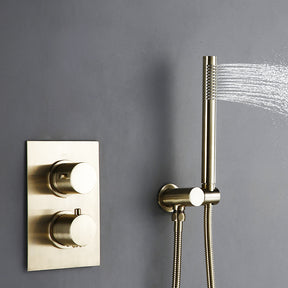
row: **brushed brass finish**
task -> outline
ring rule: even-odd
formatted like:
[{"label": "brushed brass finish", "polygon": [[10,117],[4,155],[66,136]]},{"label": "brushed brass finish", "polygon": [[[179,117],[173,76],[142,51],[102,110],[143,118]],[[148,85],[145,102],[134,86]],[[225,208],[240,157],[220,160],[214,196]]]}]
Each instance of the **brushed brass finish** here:
[{"label": "brushed brass finish", "polygon": [[[202,137],[202,188],[215,194],[216,172],[216,103],[217,81],[217,60],[216,56],[203,56],[203,92]],[[215,286],[214,266],[213,255],[212,228],[211,221],[212,223],[212,204],[206,202],[204,209],[204,236],[206,268],[207,284],[207,288],[214,288]],[[212,194],[210,198],[213,198]]]},{"label": "brushed brass finish", "polygon": [[49,240],[50,240],[55,247],[62,249],[73,248],[73,246],[67,245],[62,244],[57,241],[54,236],[52,230],[52,228],[55,222],[59,217],[59,216],[64,215],[70,214],[72,215],[74,214],[70,211],[62,211],[55,213],[50,220],[48,224],[48,229],[47,231]]},{"label": "brushed brass finish", "polygon": [[[27,251],[27,270],[30,271],[89,266],[95,266],[100,265],[100,217],[99,180],[99,145],[97,141],[27,141]],[[94,168],[97,180],[95,186],[91,192],[84,194],[74,193],[65,198],[57,196],[51,192],[48,176],[52,164],[67,159],[73,163],[88,163]],[[66,247],[67,242],[63,242],[65,245],[51,240],[50,230],[53,224],[60,220],[60,216],[70,214],[74,217],[78,216],[89,215],[93,220],[95,224],[95,234],[91,236],[91,239],[86,246],[66,249],[58,249]],[[57,239],[62,238],[58,234]]]},{"label": "brushed brass finish", "polygon": [[216,72],[217,66],[217,61],[216,56],[203,56],[203,98],[202,125],[202,188],[209,191],[213,192],[215,188],[216,178],[216,105],[217,77]]},{"label": "brushed brass finish", "polygon": [[213,253],[213,249],[212,228],[212,205],[211,203],[204,205],[204,234],[205,254],[206,270],[207,284],[207,288],[214,288],[215,286],[214,264]]},{"label": "brushed brass finish", "polygon": [[79,208],[76,208],[73,213],[69,211],[62,211],[55,214],[55,217],[53,217],[48,228],[49,237],[52,242],[55,246],[59,248],[74,247],[82,247],[87,245],[93,238],[95,234],[96,229],[94,220],[88,215],[81,215],[81,212]]},{"label": "brushed brass finish", "polygon": [[164,211],[169,212],[173,212],[176,206],[185,206],[183,207],[195,206],[195,207],[207,204],[209,203],[216,204],[220,201],[220,192],[216,187],[213,192],[207,191],[202,189],[198,187],[186,188],[179,188],[173,184],[167,184],[163,186],[158,195],[158,202],[160,206]]},{"label": "brushed brass finish", "polygon": [[209,203],[216,205],[214,204],[218,204],[221,198],[221,195],[219,190],[217,189],[219,188],[215,188],[213,192],[208,191],[206,192],[205,193],[205,199],[203,204],[211,204]]},{"label": "brushed brass finish", "polygon": [[196,187],[192,188],[179,188],[175,186],[177,185],[170,184],[170,186],[165,185],[161,190],[162,190],[162,192],[160,196],[160,204],[161,202],[165,208],[170,207],[170,213],[171,209],[173,212],[173,207],[178,206],[176,205],[185,206],[201,206],[205,199],[204,192],[201,188]]},{"label": "brushed brass finish", "polygon": [[[167,212],[173,212],[172,217],[172,221],[174,221],[174,253],[173,276],[173,281],[172,288],[180,288],[181,260],[182,234],[183,224],[180,220],[181,216],[184,212],[185,206],[197,206],[204,205],[204,228],[207,287],[210,288],[215,288],[212,237],[212,205],[217,204],[220,200],[220,193],[216,186],[216,103],[217,81],[217,60],[215,56],[203,56],[203,86],[202,115],[202,153],[201,188],[196,187],[192,188],[179,188],[173,184],[168,184],[162,187],[158,195],[158,202],[161,208]],[[183,213],[179,213],[181,208]]]},{"label": "brushed brass finish", "polygon": [[58,161],[52,165],[49,174],[49,183],[52,191],[58,196],[63,197],[67,197],[67,195],[77,193],[82,194],[86,194],[92,191],[96,184],[96,173],[94,167],[87,163],[74,163],[66,160],[64,161]]},{"label": "brushed brass finish", "polygon": [[176,185],[172,184],[165,184],[161,189],[158,194],[158,203],[159,205],[164,211],[172,213],[174,210],[173,206],[169,205],[165,205],[163,201],[163,196],[165,193],[166,192],[171,189],[177,189],[178,187]]},{"label": "brushed brass finish", "polygon": [[180,288],[181,273],[181,269],[182,247],[183,222],[185,221],[185,212],[184,214],[185,207],[183,206],[177,206],[173,212],[172,215],[172,220],[174,223],[174,240],[173,271],[172,284],[172,288]]}]

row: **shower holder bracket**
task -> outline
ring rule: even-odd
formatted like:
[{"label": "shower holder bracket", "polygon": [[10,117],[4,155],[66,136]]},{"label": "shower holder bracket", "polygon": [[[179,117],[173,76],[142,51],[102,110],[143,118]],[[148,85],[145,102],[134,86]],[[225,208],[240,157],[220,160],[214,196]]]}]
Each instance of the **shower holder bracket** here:
[{"label": "shower holder bracket", "polygon": [[211,203],[211,204],[215,204],[219,203],[221,197],[220,192],[216,187],[213,191],[208,191],[204,189],[198,187],[186,188],[180,188],[174,184],[169,183],[163,186],[158,194],[158,203],[161,208],[165,211],[171,213],[175,211],[175,207],[182,206],[186,207],[191,206],[199,206]]}]

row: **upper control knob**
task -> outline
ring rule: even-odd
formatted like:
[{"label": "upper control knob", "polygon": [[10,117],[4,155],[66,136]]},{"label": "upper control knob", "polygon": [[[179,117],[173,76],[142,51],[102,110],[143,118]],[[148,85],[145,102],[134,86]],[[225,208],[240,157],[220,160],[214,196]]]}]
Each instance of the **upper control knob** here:
[{"label": "upper control knob", "polygon": [[87,163],[82,162],[76,163],[65,161],[60,161],[53,164],[50,172],[49,179],[50,185],[54,193],[59,196],[65,196],[65,194],[72,194],[77,193],[82,194],[86,194],[92,191],[95,186],[97,181],[96,174],[94,167]]}]

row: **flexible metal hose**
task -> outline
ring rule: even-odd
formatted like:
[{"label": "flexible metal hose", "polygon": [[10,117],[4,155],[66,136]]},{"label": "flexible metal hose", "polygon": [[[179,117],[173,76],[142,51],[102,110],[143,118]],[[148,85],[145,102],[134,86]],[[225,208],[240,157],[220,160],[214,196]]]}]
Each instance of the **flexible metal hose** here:
[{"label": "flexible metal hose", "polygon": [[215,288],[214,269],[213,252],[212,231],[212,204],[207,204],[205,205],[204,206],[204,228],[205,248],[205,254],[206,266],[207,284],[207,288]]},{"label": "flexible metal hose", "polygon": [[[183,206],[181,210],[175,210],[172,215],[172,221],[174,221],[174,246],[173,269],[172,288],[180,288],[181,272],[181,267],[182,245],[183,223],[185,219],[184,208]],[[205,251],[206,268],[207,284],[207,288],[215,288],[214,266],[213,255],[212,227],[212,204],[210,203],[204,205],[204,229]]]},{"label": "flexible metal hose", "polygon": [[174,221],[174,248],[173,267],[172,288],[180,288],[181,272],[181,265],[182,247],[183,221],[185,220],[184,207],[182,207],[178,210],[174,211],[172,217],[172,221]]}]

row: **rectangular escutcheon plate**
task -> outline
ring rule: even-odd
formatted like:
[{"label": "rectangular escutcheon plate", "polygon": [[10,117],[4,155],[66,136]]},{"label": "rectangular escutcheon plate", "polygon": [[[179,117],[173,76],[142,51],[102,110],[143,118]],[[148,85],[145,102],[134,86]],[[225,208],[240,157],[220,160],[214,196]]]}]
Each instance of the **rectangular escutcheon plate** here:
[{"label": "rectangular escutcheon plate", "polygon": [[[96,266],[100,265],[100,212],[99,189],[99,143],[96,141],[27,141],[27,247],[27,270],[29,271],[92,266]],[[66,197],[60,197],[53,193],[49,184],[49,173],[52,165],[58,161],[68,161],[74,163],[87,163],[94,168],[96,176],[94,187],[89,193],[83,194],[78,193],[70,194]],[[55,246],[49,238],[49,224],[56,213],[79,213],[79,207],[81,210],[81,214],[87,215],[91,217],[95,224],[96,232],[90,235],[89,241],[86,246],[60,248]],[[63,177],[67,176],[63,173]]]}]

